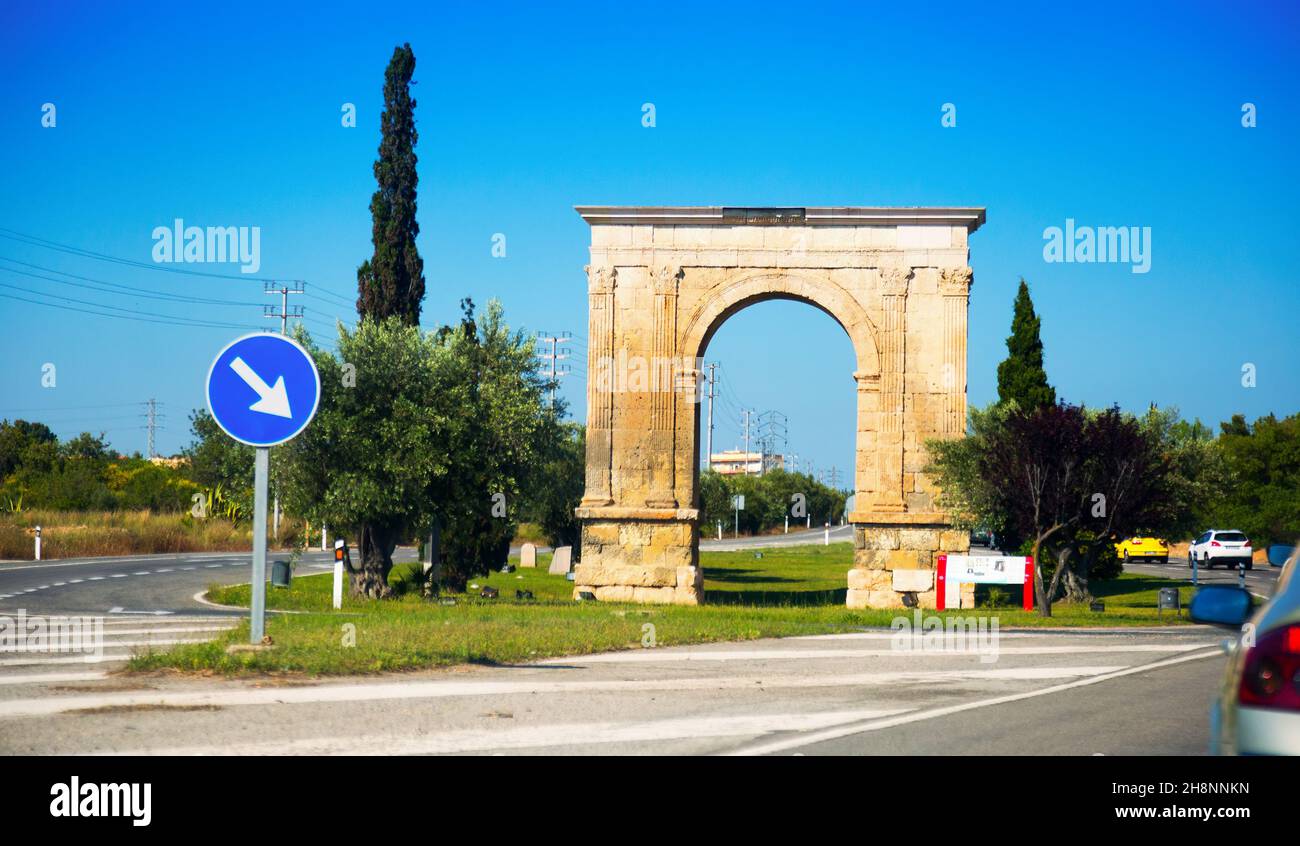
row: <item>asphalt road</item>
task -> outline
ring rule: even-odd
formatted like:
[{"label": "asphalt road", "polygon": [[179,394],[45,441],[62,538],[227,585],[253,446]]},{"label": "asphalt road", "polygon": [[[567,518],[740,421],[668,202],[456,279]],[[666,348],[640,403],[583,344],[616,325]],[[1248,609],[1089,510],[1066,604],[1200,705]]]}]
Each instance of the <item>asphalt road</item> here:
[{"label": "asphalt road", "polygon": [[[599,754],[781,755],[796,754],[1198,754],[1207,748],[1207,706],[1224,661],[1217,632],[1196,627],[1150,632],[1005,632],[965,650],[902,649],[888,631],[686,647],[660,647],[502,667],[483,666],[345,680],[180,678],[170,675],[0,682],[0,754]],[[657,638],[668,641],[673,633],[662,626]]]},{"label": "asphalt road", "polygon": [[[11,613],[21,608],[32,614],[72,613],[77,614],[188,614],[198,613],[216,615],[233,613],[203,605],[193,596],[213,584],[247,583],[251,576],[251,553],[186,553],[61,560],[37,563],[9,563],[0,565],[0,613]],[[333,552],[308,552],[299,559],[297,572],[300,576],[332,569]],[[413,560],[414,551],[399,549],[393,558],[398,561]],[[268,574],[272,560],[287,560],[287,553],[268,553]]]},{"label": "asphalt road", "polygon": [[[1161,564],[1153,562],[1131,562],[1125,566],[1125,571],[1162,577],[1191,582],[1192,571],[1186,558],[1170,558],[1168,564]],[[1254,568],[1245,572],[1245,587],[1260,599],[1266,599],[1272,596],[1283,568],[1256,564]],[[1238,572],[1234,569],[1215,568],[1209,571],[1202,566],[1197,568],[1197,584],[1225,584],[1236,585],[1240,584]]]},{"label": "asphalt road", "polygon": [[[248,581],[248,554],[194,554],[5,565],[0,574],[0,613],[85,614],[104,620],[100,656],[32,652],[0,655],[0,754],[159,753],[202,754],[791,754],[1200,754],[1207,748],[1207,709],[1223,668],[1222,631],[1192,625],[1151,631],[1004,631],[961,649],[938,651],[897,643],[889,631],[684,647],[669,646],[503,667],[471,667],[346,680],[180,678],[171,675],[125,676],[111,671],[133,650],[210,638],[234,623],[237,613],[201,605],[193,596],[210,584]],[[311,553],[300,562],[299,574],[329,570],[331,553]],[[1186,568],[1150,566],[1162,575],[1186,575]],[[1253,571],[1262,592],[1276,573]],[[673,631],[660,627],[657,641],[672,644]],[[373,726],[372,733],[356,736],[356,725]]]},{"label": "asphalt road", "polygon": [[[824,526],[819,528],[792,530],[787,534],[729,537],[724,533],[724,537],[720,540],[715,535],[711,537],[701,537],[700,549],[712,551],[733,551],[763,548],[773,548],[822,544],[826,542],[826,531]],[[829,534],[829,543],[849,542],[853,540],[853,525],[831,527]]]}]

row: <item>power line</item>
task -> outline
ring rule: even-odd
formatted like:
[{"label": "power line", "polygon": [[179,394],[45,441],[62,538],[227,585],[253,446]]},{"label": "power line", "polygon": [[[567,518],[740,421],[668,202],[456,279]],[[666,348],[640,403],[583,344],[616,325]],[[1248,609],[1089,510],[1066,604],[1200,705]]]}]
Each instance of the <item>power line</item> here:
[{"label": "power line", "polygon": [[190,304],[205,304],[221,306],[247,306],[255,303],[176,294],[168,292],[158,292],[70,273],[1,256],[0,260],[95,284],[81,284],[62,279],[55,279],[43,275],[1,266],[0,268],[7,272],[28,277],[112,294],[131,293],[148,298]]},{"label": "power line", "polygon": [[244,275],[237,276],[173,267],[160,264],[122,258],[22,233],[15,230],[0,227],[0,237],[26,244],[82,257],[162,272],[238,281],[261,282],[273,282],[278,280],[262,277],[255,277]]},{"label": "power line", "polygon": [[77,406],[67,406],[51,409],[33,407],[0,409],[0,414],[6,414],[35,411],[42,412],[49,411],[56,412],[76,410],[81,410],[138,406],[144,404],[140,402],[132,402],[128,403],[119,403]]},{"label": "power line", "polygon": [[72,299],[0,283],[4,287],[44,296],[101,308],[114,308],[119,311],[129,312],[124,314],[114,314],[35,300],[10,294],[0,293],[0,297],[29,303],[41,306],[105,317],[168,325],[208,328],[225,328],[244,329],[257,328],[246,324],[242,324],[202,321],[130,310],[120,309],[102,304]]}]

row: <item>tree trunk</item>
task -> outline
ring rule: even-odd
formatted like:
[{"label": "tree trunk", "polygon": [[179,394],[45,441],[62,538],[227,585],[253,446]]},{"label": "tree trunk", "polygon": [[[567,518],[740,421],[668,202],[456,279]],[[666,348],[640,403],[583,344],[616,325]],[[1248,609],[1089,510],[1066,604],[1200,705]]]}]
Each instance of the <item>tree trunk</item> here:
[{"label": "tree trunk", "polygon": [[392,591],[388,584],[388,577],[393,565],[391,556],[397,545],[397,533],[389,529],[372,524],[362,524],[358,551],[360,559],[359,567],[351,570],[350,596],[376,599],[391,597]]},{"label": "tree trunk", "polygon": [[1065,600],[1069,602],[1086,603],[1091,603],[1094,598],[1090,592],[1088,580],[1091,567],[1096,554],[1096,545],[1089,544],[1085,557],[1080,561],[1076,556],[1075,565],[1065,574]]},{"label": "tree trunk", "polygon": [[1040,617],[1052,617],[1051,599],[1045,587],[1041,562],[1041,551],[1043,538],[1039,537],[1035,541],[1032,551],[1034,566],[1034,587]]},{"label": "tree trunk", "polygon": [[1048,590],[1049,596],[1054,600],[1057,596],[1063,580],[1069,577],[1074,549],[1072,545],[1068,544],[1057,551],[1057,563],[1051,584]]}]

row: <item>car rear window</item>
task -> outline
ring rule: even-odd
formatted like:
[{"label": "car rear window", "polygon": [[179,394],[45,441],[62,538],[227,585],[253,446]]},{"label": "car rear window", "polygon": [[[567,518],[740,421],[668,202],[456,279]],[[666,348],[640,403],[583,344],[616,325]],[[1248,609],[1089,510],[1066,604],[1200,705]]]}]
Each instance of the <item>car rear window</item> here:
[{"label": "car rear window", "polygon": [[1241,542],[1246,540],[1246,536],[1240,532],[1221,532],[1215,536],[1217,540],[1232,542]]}]

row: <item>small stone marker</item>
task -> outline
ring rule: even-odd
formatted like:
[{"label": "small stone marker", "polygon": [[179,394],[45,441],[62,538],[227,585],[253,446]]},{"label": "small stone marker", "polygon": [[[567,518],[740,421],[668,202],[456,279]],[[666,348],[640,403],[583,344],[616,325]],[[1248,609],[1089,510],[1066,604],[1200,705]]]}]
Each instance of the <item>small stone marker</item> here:
[{"label": "small stone marker", "polygon": [[520,555],[520,562],[519,566],[522,568],[536,568],[536,545],[532,543],[525,543],[521,546]]},{"label": "small stone marker", "polygon": [[563,546],[555,549],[553,554],[548,573],[554,575],[565,575],[571,570],[571,560],[572,546]]}]

